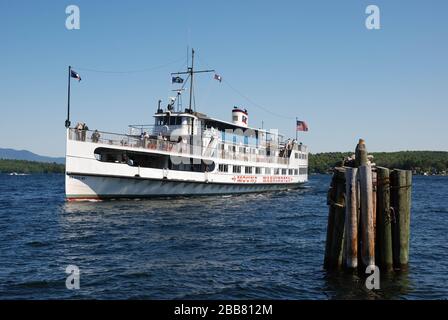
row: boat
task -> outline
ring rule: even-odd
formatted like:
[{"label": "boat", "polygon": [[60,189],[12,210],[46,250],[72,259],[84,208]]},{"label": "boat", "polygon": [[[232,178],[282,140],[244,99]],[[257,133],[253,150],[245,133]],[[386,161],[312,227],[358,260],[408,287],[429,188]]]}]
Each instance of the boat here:
[{"label": "boat", "polygon": [[7,175],[14,176],[25,176],[30,174],[22,173],[12,172]]},{"label": "boat", "polygon": [[292,189],[298,188],[308,180],[308,147],[296,139],[285,139],[277,130],[249,127],[249,112],[245,108],[233,106],[230,110],[231,122],[217,119],[196,111],[196,107],[192,103],[193,77],[196,73],[214,71],[210,70],[197,71],[193,69],[194,50],[190,65],[185,72],[172,73],[172,76],[186,75],[190,86],[189,105],[182,109],[181,98],[187,81],[181,81],[182,87],[177,90],[177,97],[171,98],[166,108],[162,108],[159,100],[152,125],[128,125],[128,132],[122,134],[96,130],[90,130],[80,123],[74,127],[70,127],[69,114],[66,123],[66,162],[65,183],[66,197],[67,201],[160,197],[213,195],[251,193]]}]

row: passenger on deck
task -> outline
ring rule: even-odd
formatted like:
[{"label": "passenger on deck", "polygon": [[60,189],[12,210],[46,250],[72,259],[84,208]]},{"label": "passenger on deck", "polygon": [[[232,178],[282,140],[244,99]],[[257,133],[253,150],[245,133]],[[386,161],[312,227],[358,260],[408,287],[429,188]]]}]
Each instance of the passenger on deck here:
[{"label": "passenger on deck", "polygon": [[157,137],[157,149],[161,149],[162,147],[163,141],[163,137],[161,132],[159,130]]},{"label": "passenger on deck", "polygon": [[91,138],[92,142],[97,143],[98,143],[100,136],[100,132],[99,134],[98,130],[95,130],[92,134]]},{"label": "passenger on deck", "polygon": [[144,132],[143,137],[143,147],[146,148],[148,147],[149,134],[146,132]]},{"label": "passenger on deck", "polygon": [[86,139],[86,133],[89,129],[87,125],[84,122],[82,125],[82,141],[85,141]]},{"label": "passenger on deck", "polygon": [[125,153],[123,153],[122,156],[122,161],[120,162],[124,163],[128,163],[129,159],[128,155]]},{"label": "passenger on deck", "polygon": [[168,144],[169,146],[168,142],[168,138],[165,136],[163,136],[162,149],[163,150],[168,150]]},{"label": "passenger on deck", "polygon": [[76,131],[76,140],[81,141],[82,139],[82,133],[83,127],[83,123],[80,122],[79,121],[75,127]]}]

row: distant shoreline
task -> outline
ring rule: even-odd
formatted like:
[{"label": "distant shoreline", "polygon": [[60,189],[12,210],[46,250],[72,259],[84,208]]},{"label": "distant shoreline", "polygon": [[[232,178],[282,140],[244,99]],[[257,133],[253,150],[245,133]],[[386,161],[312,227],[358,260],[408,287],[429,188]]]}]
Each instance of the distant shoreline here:
[{"label": "distant shoreline", "polygon": [[[410,170],[416,175],[434,175],[443,176],[448,175],[448,152],[444,151],[400,151],[398,152],[378,152],[370,153],[373,157],[373,161],[377,166],[381,166],[391,168]],[[334,167],[339,165],[344,158],[353,154],[353,152],[326,152],[324,153],[310,154],[309,159],[309,171],[311,174],[318,173],[329,173]]]},{"label": "distant shoreline", "polygon": [[4,159],[0,159],[0,173],[5,173],[9,174],[10,173],[26,174],[47,173],[65,173],[65,165],[63,164],[52,163],[33,161],[24,160]]}]

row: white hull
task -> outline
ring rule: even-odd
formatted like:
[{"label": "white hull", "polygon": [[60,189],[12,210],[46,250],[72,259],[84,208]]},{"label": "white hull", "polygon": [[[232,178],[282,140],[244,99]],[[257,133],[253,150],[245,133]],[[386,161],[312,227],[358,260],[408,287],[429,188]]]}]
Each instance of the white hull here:
[{"label": "white hull", "polygon": [[160,197],[183,196],[217,195],[224,194],[235,194],[274,191],[291,189],[300,187],[300,183],[290,184],[262,184],[258,183],[250,184],[218,183],[194,182],[153,179],[130,177],[99,176],[89,175],[68,175],[66,180],[69,188],[73,194],[67,194],[67,200],[71,201],[95,199],[130,198],[143,198]]}]

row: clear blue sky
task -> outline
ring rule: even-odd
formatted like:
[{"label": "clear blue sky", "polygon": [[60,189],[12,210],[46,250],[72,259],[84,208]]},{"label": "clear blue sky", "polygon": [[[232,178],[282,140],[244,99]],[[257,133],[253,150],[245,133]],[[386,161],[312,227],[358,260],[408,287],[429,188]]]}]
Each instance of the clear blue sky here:
[{"label": "clear blue sky", "polygon": [[[277,128],[293,138],[295,117],[307,121],[311,131],[299,135],[313,152],[353,150],[359,136],[365,139],[370,151],[415,150],[448,150],[448,5],[448,1],[310,1],[176,1],[40,1],[0,0],[0,147],[27,149],[43,155],[63,156],[65,151],[65,121],[67,88],[67,66],[72,65],[82,76],[82,82],[72,82],[72,122],[84,121],[92,128],[108,131],[126,132],[128,123],[151,123],[158,99],[166,100],[172,94],[169,73],[180,70],[185,64],[187,46],[194,47],[198,54],[198,67],[214,67],[227,83],[212,81],[212,75],[201,76],[197,83],[197,109],[215,117],[230,120],[230,110],[234,104],[249,109],[251,126],[259,127],[263,119],[265,127]],[[365,29],[365,7],[370,4],[377,4],[381,11],[381,30]],[[66,30],[66,5],[77,4],[81,12],[81,30]],[[171,63],[168,67],[146,72],[115,74],[90,72],[82,69],[127,71],[154,67]],[[230,88],[228,83],[260,106],[286,117],[278,117],[250,103]]]}]

